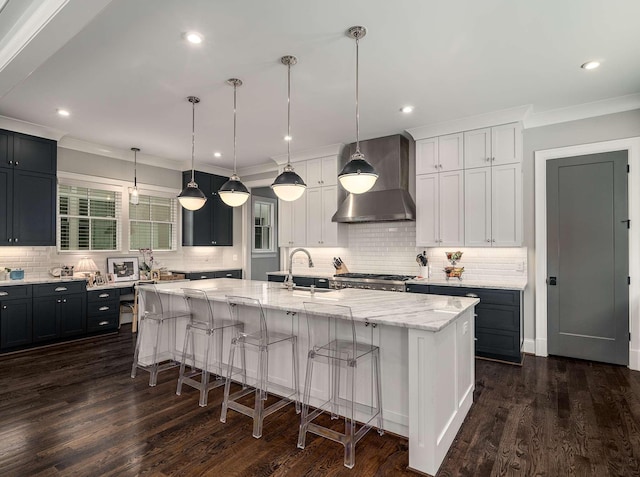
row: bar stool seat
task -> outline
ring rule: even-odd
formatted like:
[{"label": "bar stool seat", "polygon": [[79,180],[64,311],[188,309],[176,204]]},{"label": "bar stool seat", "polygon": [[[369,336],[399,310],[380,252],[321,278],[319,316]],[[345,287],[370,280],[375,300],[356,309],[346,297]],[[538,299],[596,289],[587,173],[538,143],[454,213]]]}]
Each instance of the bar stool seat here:
[{"label": "bar stool seat", "polygon": [[[149,284],[139,289],[140,294],[139,297],[142,301],[144,312],[140,318],[138,325],[137,337],[131,373],[131,377],[135,378],[137,373],[137,369],[141,369],[150,373],[149,386],[155,386],[157,382],[157,377],[159,372],[175,367],[180,366],[179,362],[172,358],[159,361],[158,350],[160,346],[163,332],[166,322],[175,320],[178,318],[187,317],[191,314],[187,311],[164,311],[163,304],[157,289],[156,285]],[[150,361],[149,364],[143,364],[140,359],[140,351],[143,340],[151,339],[152,345],[152,349],[151,356],[146,356],[145,362]]]},{"label": "bar stool seat", "polygon": [[[340,443],[345,446],[344,459],[344,467],[353,468],[355,464],[355,444],[373,427],[372,423],[376,421],[379,434],[383,433],[379,347],[373,344],[373,329],[375,325],[370,325],[369,341],[357,340],[356,327],[350,307],[316,302],[304,302],[309,336],[309,348],[303,398],[301,420],[299,431],[298,447],[304,449],[306,442],[306,433],[310,432]],[[327,364],[328,374],[327,392],[329,397],[315,409],[310,412],[310,396],[314,367],[318,363]],[[363,393],[364,389],[361,384],[356,390],[356,374],[360,360],[371,359],[372,372],[369,396],[362,396],[369,404],[357,402],[357,391]],[[338,419],[341,413],[344,417],[345,423],[344,434],[313,422],[318,417],[325,412],[330,413],[332,419]],[[341,371],[346,370],[346,398],[340,397]],[[364,423],[356,431],[356,409],[360,420]]]},{"label": "bar stool seat", "polygon": [[[236,296],[227,296],[227,301],[231,317],[236,323],[255,324],[259,323],[259,330],[251,332],[240,332],[237,337],[232,339],[220,421],[224,423],[226,419],[228,408],[253,418],[253,437],[258,438],[262,437],[262,431],[264,418],[277,411],[293,401],[296,407],[296,412],[300,412],[298,377],[299,371],[297,344],[297,337],[293,332],[293,321],[294,313],[288,313],[291,318],[291,333],[271,331],[267,328],[266,318],[260,301],[256,299]],[[290,342],[292,353],[292,388],[284,390],[284,387],[269,382],[268,360],[270,348],[277,344]],[[244,358],[241,369],[243,386],[240,391],[230,394],[231,379],[234,374],[234,355],[237,347],[244,353],[247,347],[258,352],[258,364],[256,372],[256,386],[252,389],[246,385],[246,362]],[[283,398],[265,408],[265,402],[268,397],[268,389],[271,385],[276,387],[288,394]],[[236,400],[255,392],[255,402],[253,408],[237,402]],[[244,319],[239,318],[242,312]]]},{"label": "bar stool seat", "polygon": [[[204,408],[207,404],[209,391],[225,384],[222,359],[223,341],[224,330],[231,332],[236,336],[243,328],[242,323],[237,323],[232,320],[219,318],[214,315],[212,303],[204,290],[184,288],[183,292],[190,311],[190,322],[187,324],[176,394],[181,395],[183,383],[200,391],[199,405]],[[204,355],[200,361],[201,366],[197,366],[195,338],[196,334],[204,335],[206,340]],[[215,365],[216,371],[212,382],[210,378],[211,373],[209,370],[211,366],[210,357],[213,348],[216,358]],[[191,370],[187,372],[185,368],[188,360],[192,361]],[[191,354],[189,354],[189,345],[191,345]],[[195,378],[199,376],[199,380]]]}]

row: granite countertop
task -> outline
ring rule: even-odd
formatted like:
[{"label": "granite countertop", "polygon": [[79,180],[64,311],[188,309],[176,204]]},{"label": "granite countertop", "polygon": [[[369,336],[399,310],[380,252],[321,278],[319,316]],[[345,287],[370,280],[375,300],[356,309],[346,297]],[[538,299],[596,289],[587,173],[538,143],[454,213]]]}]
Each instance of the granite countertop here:
[{"label": "granite countertop", "polygon": [[20,280],[0,280],[0,287],[9,286],[22,285],[37,284],[52,283],[56,283],[74,281],[86,281],[85,278],[63,277],[61,278],[50,277],[46,278],[27,278]]},{"label": "granite countertop", "polygon": [[[498,278],[484,279],[472,279],[464,278],[461,280],[455,278],[448,280],[444,278],[432,278],[428,279],[417,278],[404,282],[410,284],[435,285],[442,286],[465,287],[516,290],[523,291],[527,285],[527,278],[507,280],[502,280]],[[329,279],[334,276],[324,272],[316,272],[310,271],[301,273],[294,273],[294,276],[317,278],[325,278]],[[276,271],[274,272],[268,272],[267,275],[287,275],[288,271]]]},{"label": "granite countertop", "polygon": [[[195,288],[205,290],[212,301],[225,301],[227,295],[236,295],[259,299],[265,309],[304,312],[304,302],[312,301],[317,303],[338,304],[351,307],[354,320],[437,332],[448,326],[465,311],[480,302],[474,298],[441,296],[355,289],[346,289],[317,292],[312,295],[309,291],[297,290],[290,292],[279,284],[259,281],[228,279],[212,279],[178,284],[170,283],[157,284],[158,292],[174,295],[182,295],[182,288]],[[146,285],[139,287],[144,290]]]}]

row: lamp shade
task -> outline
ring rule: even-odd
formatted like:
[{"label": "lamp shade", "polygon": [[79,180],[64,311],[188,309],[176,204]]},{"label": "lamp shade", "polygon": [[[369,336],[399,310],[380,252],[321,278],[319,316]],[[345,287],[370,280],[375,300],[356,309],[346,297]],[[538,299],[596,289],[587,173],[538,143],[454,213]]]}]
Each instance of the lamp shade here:
[{"label": "lamp shade", "polygon": [[242,206],[247,200],[250,194],[247,188],[240,180],[236,173],[229,178],[229,180],[222,185],[218,192],[223,202],[232,207]]},{"label": "lamp shade", "polygon": [[192,210],[193,211],[198,210],[203,207],[207,200],[204,194],[198,187],[196,183],[192,181],[193,182],[189,182],[179,195],[178,199],[182,207],[188,210]]},{"label": "lamp shade", "polygon": [[342,186],[349,192],[355,194],[360,194],[366,192],[372,188],[378,177],[378,175],[373,166],[366,161],[363,154],[356,153],[351,156],[351,160],[344,166],[338,177]]},{"label": "lamp shade", "polygon": [[282,173],[278,175],[271,186],[272,189],[279,199],[286,201],[295,201],[301,197],[307,187],[302,178],[298,174],[294,172],[293,167],[289,164],[287,164]]},{"label": "lamp shade", "polygon": [[94,260],[88,257],[83,257],[78,263],[75,268],[75,272],[79,272],[88,273],[94,272],[98,270],[98,268]]}]

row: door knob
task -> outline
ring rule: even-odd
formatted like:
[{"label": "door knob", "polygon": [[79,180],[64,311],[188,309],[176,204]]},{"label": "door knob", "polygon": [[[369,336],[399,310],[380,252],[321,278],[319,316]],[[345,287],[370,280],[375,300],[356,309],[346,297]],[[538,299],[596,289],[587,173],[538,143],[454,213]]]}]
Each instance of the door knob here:
[{"label": "door knob", "polygon": [[557,278],[555,277],[549,277],[548,281],[548,285],[552,286],[556,286],[557,282]]}]

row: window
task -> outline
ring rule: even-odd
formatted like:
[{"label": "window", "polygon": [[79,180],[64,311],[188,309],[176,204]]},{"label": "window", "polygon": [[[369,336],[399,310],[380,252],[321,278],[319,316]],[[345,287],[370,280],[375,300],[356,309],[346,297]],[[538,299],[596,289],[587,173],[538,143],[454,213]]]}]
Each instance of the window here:
[{"label": "window", "polygon": [[175,250],[177,241],[176,234],[177,201],[173,198],[144,195],[139,195],[139,201],[138,205],[129,204],[129,250],[136,250],[147,248],[157,251],[163,251]]},{"label": "window", "polygon": [[59,185],[58,192],[58,200],[59,206],[58,215],[59,251],[110,251],[119,250],[119,221],[121,205],[121,194],[114,191],[67,185]]},{"label": "window", "polygon": [[253,250],[257,252],[275,252],[274,228],[273,230],[275,203],[256,199],[254,202],[254,231]]}]

